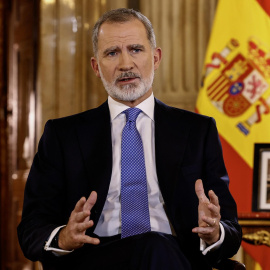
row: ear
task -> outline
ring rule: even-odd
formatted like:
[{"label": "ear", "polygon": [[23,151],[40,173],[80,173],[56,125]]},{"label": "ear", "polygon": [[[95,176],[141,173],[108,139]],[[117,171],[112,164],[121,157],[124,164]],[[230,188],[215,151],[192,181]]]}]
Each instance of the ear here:
[{"label": "ear", "polygon": [[162,56],[162,52],[161,48],[155,48],[154,51],[154,70],[157,70],[160,64]]},{"label": "ear", "polygon": [[91,64],[92,68],[96,75],[96,76],[100,78],[100,75],[98,63],[96,58],[95,57],[91,57]]}]

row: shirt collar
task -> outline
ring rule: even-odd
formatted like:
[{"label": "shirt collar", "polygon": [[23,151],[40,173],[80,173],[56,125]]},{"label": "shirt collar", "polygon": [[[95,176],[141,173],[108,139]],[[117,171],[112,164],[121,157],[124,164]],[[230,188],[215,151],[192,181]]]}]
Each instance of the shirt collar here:
[{"label": "shirt collar", "polygon": [[[141,109],[153,122],[154,120],[154,97],[153,92],[149,97],[135,107]],[[120,114],[125,110],[131,107],[129,107],[113,99],[109,96],[108,99],[108,104],[110,112],[111,120],[112,121],[113,120]]]}]

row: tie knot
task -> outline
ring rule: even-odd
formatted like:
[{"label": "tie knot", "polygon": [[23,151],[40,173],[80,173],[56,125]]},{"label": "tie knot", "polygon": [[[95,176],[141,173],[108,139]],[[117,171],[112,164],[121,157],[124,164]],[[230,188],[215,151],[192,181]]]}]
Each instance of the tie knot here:
[{"label": "tie knot", "polygon": [[130,108],[124,111],[124,112],[126,115],[127,123],[128,121],[131,122],[136,122],[136,120],[141,111],[140,109],[136,108]]}]

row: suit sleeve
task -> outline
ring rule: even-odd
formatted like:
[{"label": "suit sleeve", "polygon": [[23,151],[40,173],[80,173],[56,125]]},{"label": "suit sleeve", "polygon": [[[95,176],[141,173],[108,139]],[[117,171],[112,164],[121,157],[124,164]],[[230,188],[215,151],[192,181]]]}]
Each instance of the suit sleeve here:
[{"label": "suit sleeve", "polygon": [[18,238],[24,255],[29,259],[34,261],[38,260],[42,260],[44,256],[47,256],[44,251],[44,244],[53,230],[60,225],[66,224],[66,220],[63,220],[62,216],[63,205],[64,199],[61,190],[64,190],[63,160],[61,148],[60,144],[53,126],[53,121],[49,121],[45,126],[44,132],[39,143],[37,155],[36,153],[26,184],[22,217],[21,222],[18,227]]},{"label": "suit sleeve", "polygon": [[207,193],[212,188],[219,198],[219,201],[221,209],[221,222],[225,231],[225,238],[220,248],[216,251],[212,253],[210,252],[206,255],[211,262],[215,265],[224,259],[232,257],[236,253],[240,246],[242,237],[242,233],[240,225],[238,224],[236,204],[229,190],[229,178],[224,163],[221,144],[218,135],[214,119],[210,118],[208,133],[205,140],[205,164],[204,183]]}]

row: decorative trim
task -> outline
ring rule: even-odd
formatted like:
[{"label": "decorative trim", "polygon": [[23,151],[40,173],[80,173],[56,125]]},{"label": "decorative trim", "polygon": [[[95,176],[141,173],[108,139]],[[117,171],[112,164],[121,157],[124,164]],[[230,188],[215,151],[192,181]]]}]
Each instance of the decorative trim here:
[{"label": "decorative trim", "polygon": [[270,220],[259,220],[253,219],[255,220],[239,220],[239,224],[242,226],[248,226],[246,227],[250,226],[254,227],[254,226],[258,227],[265,226],[270,226]]},{"label": "decorative trim", "polygon": [[268,231],[262,230],[251,234],[244,234],[243,237],[242,237],[245,242],[255,245],[266,245],[270,247],[270,233]]}]

